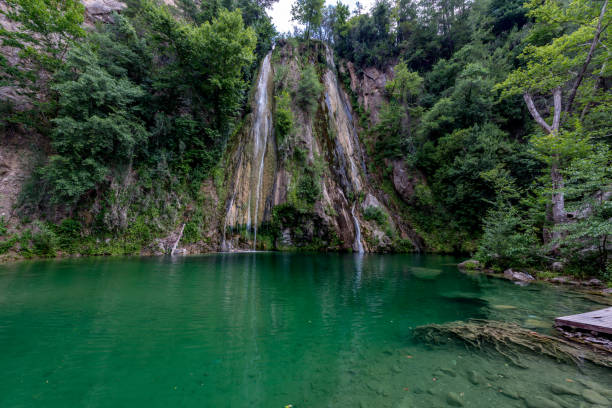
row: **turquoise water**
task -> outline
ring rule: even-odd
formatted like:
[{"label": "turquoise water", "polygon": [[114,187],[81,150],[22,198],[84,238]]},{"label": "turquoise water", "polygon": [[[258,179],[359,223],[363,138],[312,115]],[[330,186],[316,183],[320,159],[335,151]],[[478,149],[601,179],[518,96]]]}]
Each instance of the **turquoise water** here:
[{"label": "turquoise water", "polygon": [[[576,367],[531,354],[524,357],[525,368],[514,367],[498,355],[469,349],[459,344],[434,346],[413,341],[411,334],[414,326],[475,318],[512,321],[550,334],[554,316],[588,311],[603,307],[565,290],[537,284],[524,289],[506,281],[462,274],[456,269],[454,258],[433,256],[248,253],[172,258],[93,259],[18,263],[0,266],[0,407],[286,407],[424,407],[447,406],[450,392],[469,407],[525,407],[523,399],[538,398],[561,405],[579,407],[585,398],[551,392],[551,383],[575,387],[579,394],[586,389],[582,382],[592,380],[605,389],[612,384],[611,371],[586,365]],[[477,372],[479,381],[469,380]]]}]

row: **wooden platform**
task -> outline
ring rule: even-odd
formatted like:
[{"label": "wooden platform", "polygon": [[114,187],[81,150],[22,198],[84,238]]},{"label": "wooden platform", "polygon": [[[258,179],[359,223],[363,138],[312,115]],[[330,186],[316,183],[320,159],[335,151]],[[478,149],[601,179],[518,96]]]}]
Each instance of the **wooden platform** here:
[{"label": "wooden platform", "polygon": [[560,326],[564,326],[603,333],[610,335],[612,335],[612,307],[608,308],[586,313],[566,316],[557,318],[555,320],[555,325]]}]

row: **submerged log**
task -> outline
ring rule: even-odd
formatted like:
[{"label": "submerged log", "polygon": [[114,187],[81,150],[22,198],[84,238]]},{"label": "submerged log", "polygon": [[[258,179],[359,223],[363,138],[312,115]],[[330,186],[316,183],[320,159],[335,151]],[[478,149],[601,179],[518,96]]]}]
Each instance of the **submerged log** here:
[{"label": "submerged log", "polygon": [[417,327],[413,333],[415,339],[428,343],[437,344],[442,344],[454,341],[461,341],[472,347],[485,350],[494,350],[505,357],[515,366],[524,367],[519,358],[526,352],[531,352],[547,356],[560,361],[570,362],[578,364],[586,360],[598,365],[612,368],[612,354],[604,348],[596,345],[585,346],[564,339],[543,334],[524,328],[516,324],[496,321],[476,320],[460,321],[443,324],[434,324]]}]

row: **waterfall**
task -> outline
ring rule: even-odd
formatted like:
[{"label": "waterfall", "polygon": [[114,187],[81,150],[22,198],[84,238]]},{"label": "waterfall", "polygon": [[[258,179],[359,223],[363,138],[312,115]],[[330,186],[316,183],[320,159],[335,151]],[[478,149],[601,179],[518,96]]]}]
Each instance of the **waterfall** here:
[{"label": "waterfall", "polygon": [[359,253],[360,254],[364,253],[364,248],[361,241],[361,234],[359,222],[355,214],[355,209],[356,203],[353,203],[353,205],[351,209],[351,213],[356,233],[355,234],[355,240],[353,246],[353,250]]},{"label": "waterfall", "polygon": [[[257,108],[255,114],[255,119],[252,131],[252,136],[254,140],[253,158],[259,161],[255,194],[254,232],[254,236],[253,249],[256,249],[257,232],[258,218],[264,167],[264,162],[268,138],[271,133],[272,127],[272,121],[268,93],[268,86],[271,69],[271,51],[264,59],[259,77],[256,94]],[[250,215],[251,209],[251,200],[249,197],[249,225],[252,220]],[[250,225],[246,226],[250,229]]]},{"label": "waterfall", "polygon": [[184,230],[186,224],[184,223],[183,223],[180,230],[178,237],[178,238],[175,242],[171,250],[171,256],[174,256],[177,250],[178,245],[180,241],[182,238]]},{"label": "waterfall", "polygon": [[251,125],[248,131],[248,137],[244,143],[252,143],[252,151],[248,149],[240,150],[237,157],[235,179],[233,190],[227,209],[224,225],[222,250],[231,250],[231,242],[226,242],[225,236],[228,226],[237,226],[244,225],[249,233],[253,230],[253,249],[256,249],[257,239],[257,228],[261,220],[259,214],[262,207],[260,203],[264,198],[262,192],[264,185],[264,170],[268,148],[268,142],[273,135],[272,106],[270,89],[272,68],[271,63],[272,51],[265,56],[261,65],[257,80],[256,88],[252,104],[252,116]]}]

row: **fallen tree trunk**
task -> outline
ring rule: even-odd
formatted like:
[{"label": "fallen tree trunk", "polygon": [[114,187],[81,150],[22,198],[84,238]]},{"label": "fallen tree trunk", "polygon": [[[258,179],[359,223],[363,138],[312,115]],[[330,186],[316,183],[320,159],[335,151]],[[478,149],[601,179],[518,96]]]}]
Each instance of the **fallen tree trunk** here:
[{"label": "fallen tree trunk", "polygon": [[572,342],[562,338],[545,335],[522,327],[516,324],[489,320],[470,320],[465,322],[460,321],[443,324],[432,324],[415,328],[413,335],[419,341],[435,344],[442,344],[454,341],[461,341],[474,348],[494,350],[506,358],[514,365],[520,367],[525,367],[521,362],[521,357],[526,351],[548,356],[559,361],[571,362],[578,364],[585,360],[601,366],[612,368],[612,354],[605,349],[595,346],[586,346]]}]

